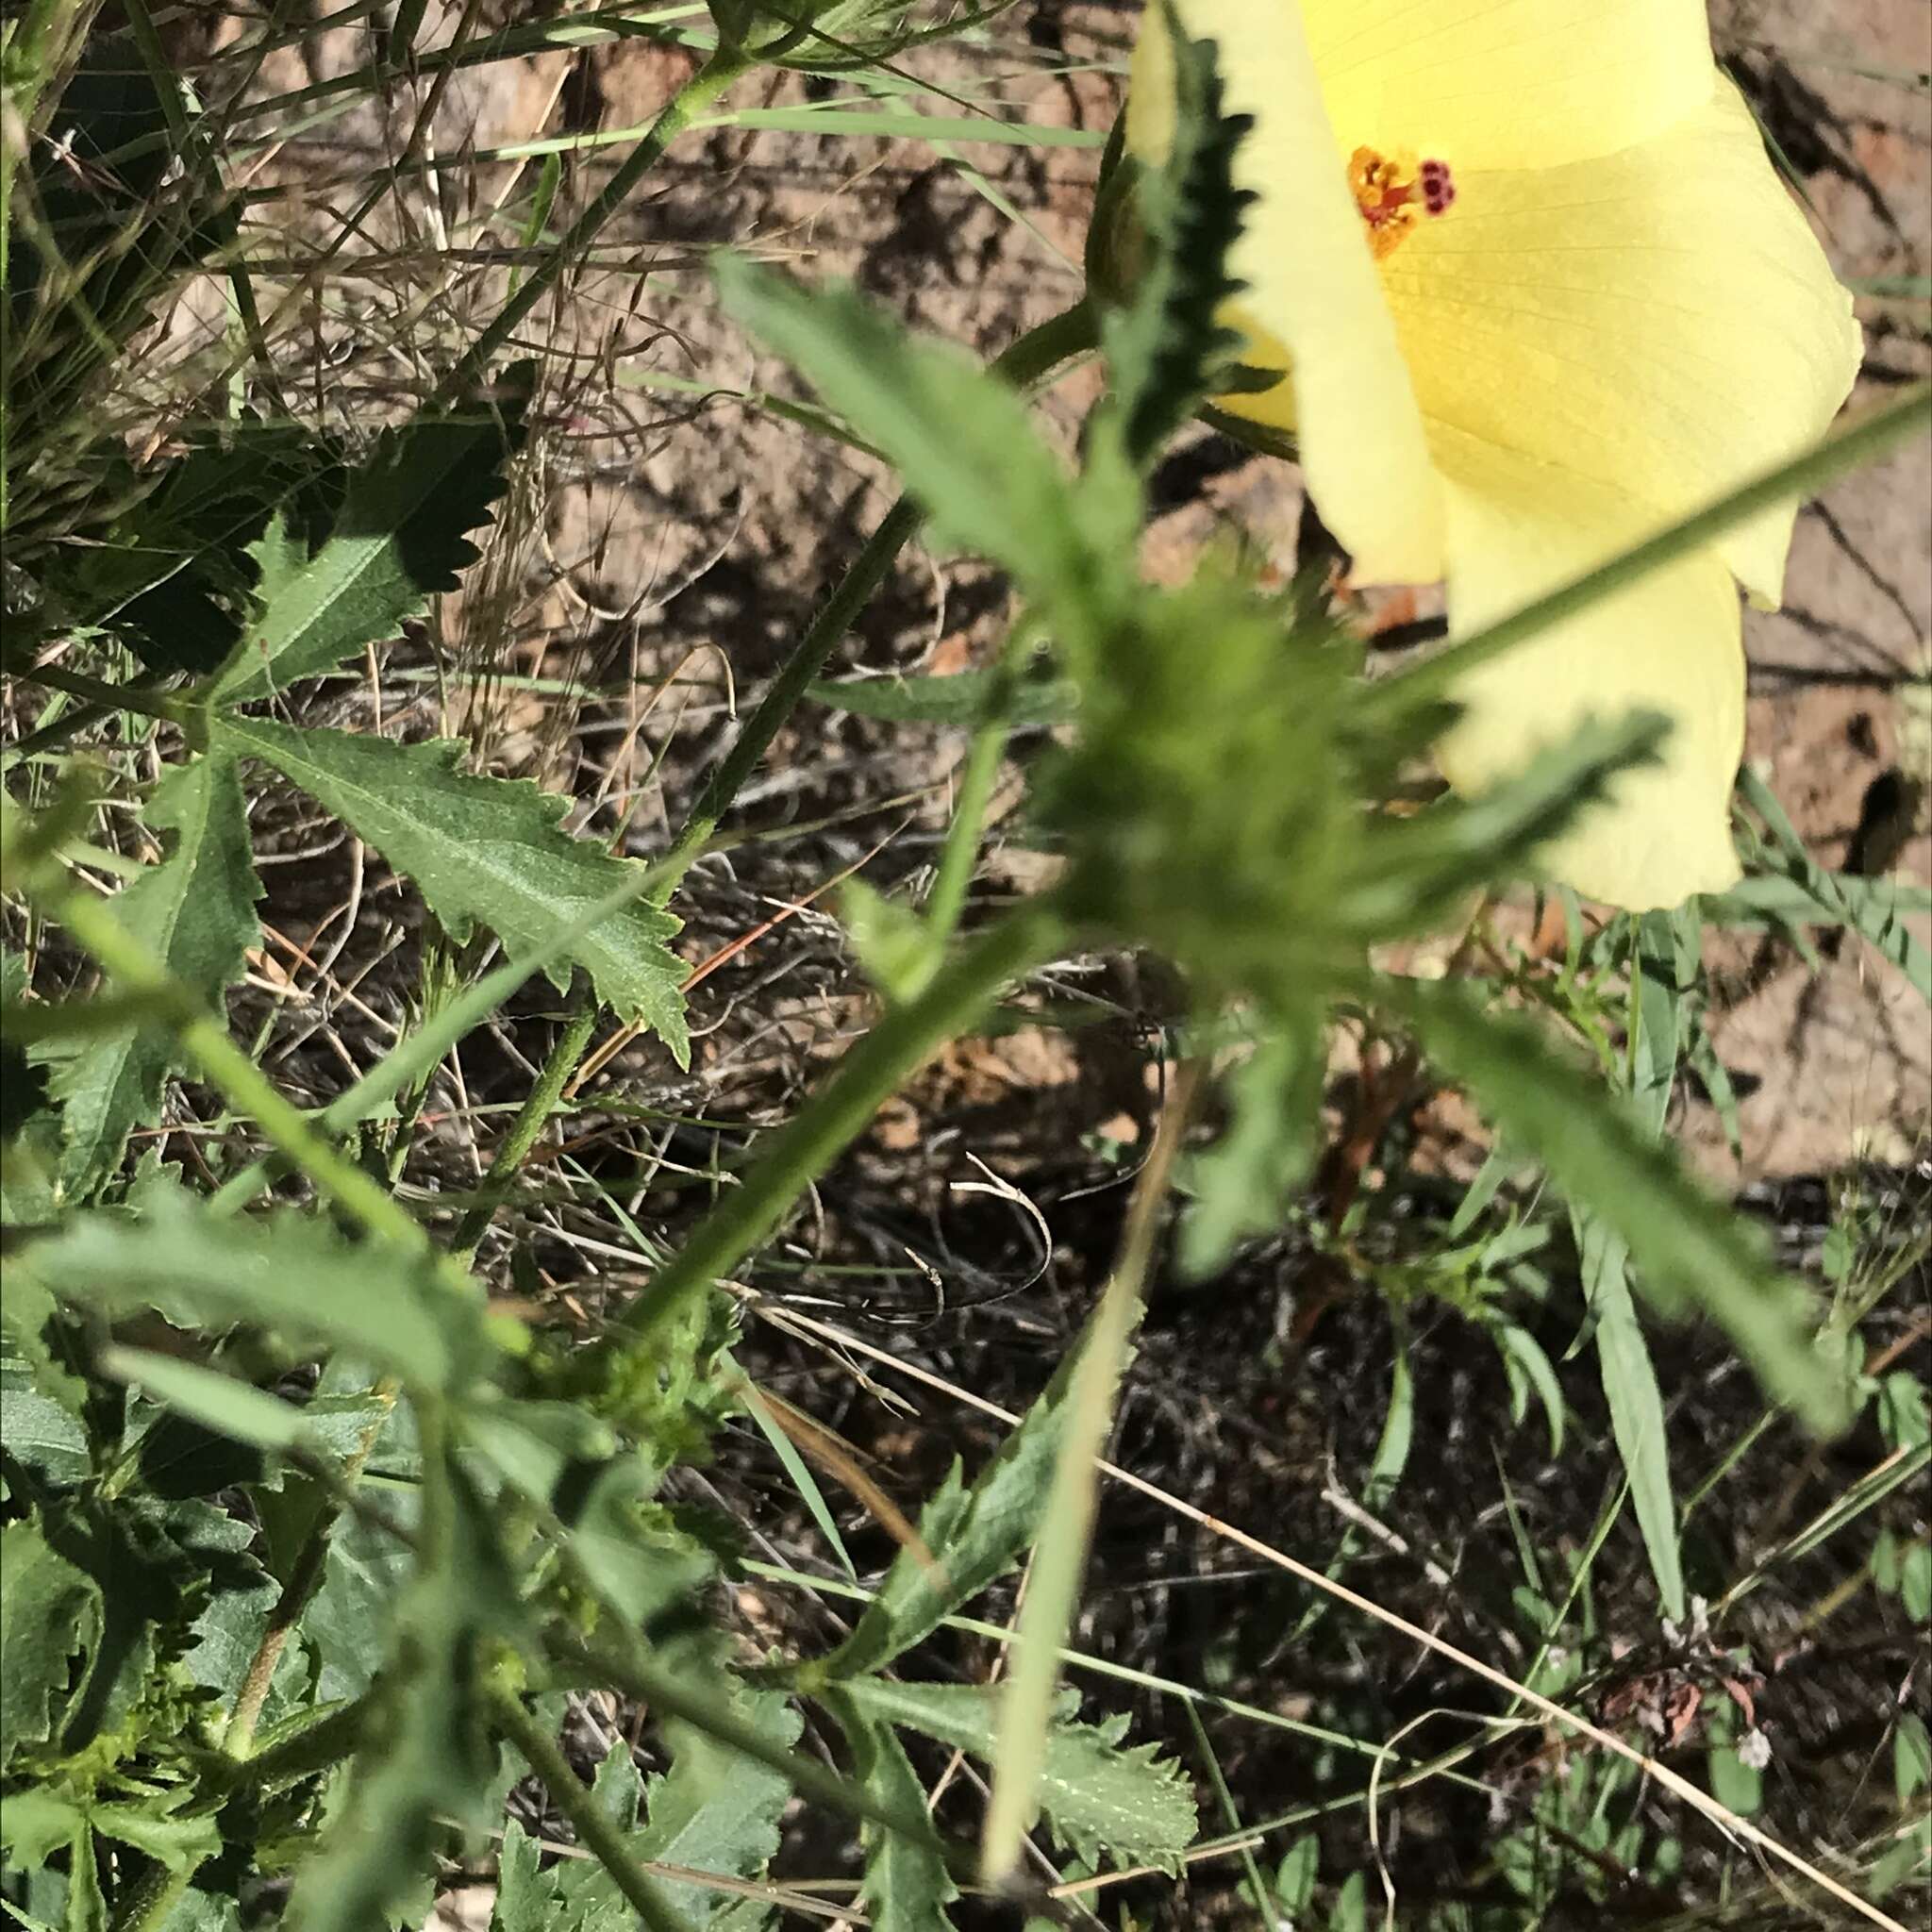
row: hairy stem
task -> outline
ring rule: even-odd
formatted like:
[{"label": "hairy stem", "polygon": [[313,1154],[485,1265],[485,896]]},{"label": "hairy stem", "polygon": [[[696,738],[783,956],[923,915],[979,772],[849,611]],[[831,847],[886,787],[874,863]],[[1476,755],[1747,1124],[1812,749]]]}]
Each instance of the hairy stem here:
[{"label": "hairy stem", "polygon": [[254,1119],[271,1141],[337,1207],[357,1221],[370,1235],[409,1252],[426,1252],[429,1239],[410,1212],[365,1172],[325,1141],[228,1034],[117,920],[106,900],[77,888],[63,893],[48,909],[125,991],[152,997],[202,1074],[237,1113]]},{"label": "hairy stem", "polygon": [[881,1105],[938,1048],[974,1024],[1010,980],[1053,957],[1066,930],[1050,899],[1024,904],[970,943],[939,972],[917,999],[889,1008],[874,1029],[842,1060],[829,1082],[774,1136],[740,1185],[725,1192],[682,1248],[623,1314],[597,1350],[607,1360],[630,1349],[649,1348],[655,1336],[691,1302],[730,1273],[774,1231],[804,1191],[869,1124]]},{"label": "hairy stem", "polygon": [[[341,1510],[339,1503],[325,1507],[308,1533],[252,1657],[224,1735],[224,1749],[237,1758],[248,1757],[253,1736],[286,1643],[322,1581],[330,1539]],[[399,1392],[395,1382],[384,1377],[371,1391],[381,1410],[365,1427],[341,1470],[341,1483],[346,1490],[357,1482],[382,1432]]]},{"label": "hairy stem", "polygon": [[541,1135],[595,1029],[599,1006],[592,993],[583,992],[552,1047],[535,1085],[494,1151],[478,1199],[462,1217],[451,1245],[454,1257],[467,1266],[498,1207],[508,1198],[512,1181]]},{"label": "hairy stem", "polygon": [[853,1780],[770,1739],[685,1676],[663,1669],[628,1640],[621,1655],[604,1641],[594,1647],[559,1636],[553,1639],[553,1649],[560,1663],[575,1669],[596,1684],[611,1686],[662,1716],[673,1716],[782,1775],[802,1797],[846,1817],[872,1824],[937,1851],[958,1875],[970,1874],[973,1861],[969,1848],[943,1841],[924,1810],[903,1810],[878,1800]]},{"label": "hairy stem", "polygon": [[591,1793],[569,1764],[549,1731],[530,1718],[518,1694],[502,1684],[492,1684],[489,1694],[497,1724],[528,1761],[555,1803],[571,1824],[580,1843],[598,1859],[649,1932],[691,1932],[688,1922],[629,1851],[623,1832],[598,1807]]}]

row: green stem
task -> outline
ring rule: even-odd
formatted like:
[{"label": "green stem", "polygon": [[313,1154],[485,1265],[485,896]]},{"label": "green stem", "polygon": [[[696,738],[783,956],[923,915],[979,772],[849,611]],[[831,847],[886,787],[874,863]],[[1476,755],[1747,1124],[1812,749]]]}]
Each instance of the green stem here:
[{"label": "green stem", "polygon": [[590,1790],[576,1775],[548,1731],[530,1717],[518,1695],[502,1684],[492,1683],[489,1694],[497,1724],[527,1760],[559,1809],[570,1822],[580,1843],[594,1855],[650,1932],[691,1932],[688,1922],[634,1857],[616,1824],[599,1809]]},{"label": "green stem", "polygon": [[142,687],[119,685],[52,664],[35,664],[14,674],[25,680],[113,710],[134,712],[166,722],[183,724],[192,710],[180,698]]},{"label": "green stem", "polygon": [[[688,862],[711,836],[734,798],[821,673],[832,651],[886,580],[898,555],[923,524],[924,511],[903,496],[880,524],[818,614],[730,749],[708,779],[673,850],[673,858]],[[1033,390],[1073,358],[1091,351],[1097,341],[1095,319],[1084,302],[1023,335],[993,361],[991,372],[1019,389]]]},{"label": "green stem", "polygon": [[165,1924],[188,1890],[196,1868],[187,1867],[172,1869],[158,1862],[145,1871],[116,1906],[108,1932],[154,1932]]},{"label": "green stem", "polygon": [[1097,1507],[1100,1463],[1114,1417],[1120,1382],[1141,1318],[1168,1185],[1202,1085],[1203,1062],[1184,1061],[1168,1096],[1152,1150],[1136,1185],[1119,1257],[1082,1338],[1068,1396],[1066,1419],[1034,1545],[1024,1601],[1020,1609],[1008,1678],[999,1696],[994,1770],[982,1842],[982,1875],[990,1885],[1003,1882],[1016,1864],[1038,1808],[1062,1647],[1067,1643],[1077,1607]]},{"label": "green stem", "polygon": [[800,1796],[844,1816],[872,1824],[936,1851],[958,1876],[970,1877],[974,1861],[969,1848],[943,1840],[924,1809],[905,1809],[880,1801],[851,1779],[773,1740],[713,1697],[708,1696],[689,1675],[663,1670],[629,1641],[620,1656],[604,1643],[593,1647],[554,1633],[550,1647],[560,1662],[584,1674],[592,1683],[612,1686],[659,1715],[676,1718],[783,1776]]},{"label": "green stem", "polygon": [[628,1307],[596,1351],[603,1358],[644,1346],[691,1302],[729,1274],[774,1230],[807,1186],[866,1127],[886,1099],[939,1047],[972,1024],[1009,981],[1052,957],[1065,936],[1061,918],[1050,899],[1026,902],[972,942],[941,970],[915,1000],[890,1008],[863,1041],[845,1057],[829,1082],[775,1135],[741,1184],[725,1192],[681,1249]]},{"label": "green stem", "polygon": [[[323,1507],[308,1532],[271,1614],[248,1668],[223,1737],[223,1747],[231,1757],[245,1758],[286,1643],[322,1581],[330,1540],[342,1507],[340,1502]],[[385,1377],[372,1391],[381,1412],[366,1425],[340,1472],[342,1490],[354,1488],[381,1435],[399,1391],[394,1382]]]},{"label": "green stem", "polygon": [[721,45],[661,110],[648,131],[586,208],[543,263],[524,281],[441,383],[438,393],[443,397],[458,393],[485,373],[490,362],[527,315],[552,290],[572,262],[584,251],[698,111],[724,92],[747,68],[751,61],[742,49]]},{"label": "green stem", "polygon": [[584,993],[558,1037],[530,1093],[494,1151],[477,1199],[459,1222],[450,1251],[458,1261],[467,1266],[497,1208],[508,1198],[512,1181],[543,1132],[595,1029],[599,1008],[593,994]]},{"label": "green stem", "polygon": [[317,1135],[307,1120],[192,997],[118,921],[106,902],[92,892],[74,888],[48,909],[126,992],[150,996],[205,1077],[236,1112],[255,1120],[268,1139],[307,1174],[318,1190],[374,1237],[409,1252],[427,1252],[428,1239],[417,1221],[367,1174]]},{"label": "green stem", "polygon": [[901,497],[882,520],[820,610],[724,757],[710,773],[672,850],[674,882],[711,836],[741,788],[762,760],[776,735],[804,698],[833,650],[887,579],[898,556],[919,528],[924,514],[908,498]]},{"label": "green stem", "polygon": [[1932,383],[1919,383],[1892,402],[1850,424],[1812,450],[1772,470],[1594,570],[1371,690],[1368,703],[1410,708],[1427,699],[1447,696],[1466,675],[1532,638],[1707,545],[1756,514],[1818,492],[1932,421]]},{"label": "green stem", "polygon": [[1018,640],[1025,633],[1017,629],[1008,639],[989,685],[985,706],[973,736],[958,789],[953,818],[924,908],[927,927],[936,950],[949,941],[958,926],[976,866],[999,769],[1011,732],[1010,716]]},{"label": "green stem", "polygon": [[293,1735],[273,1742],[242,1762],[220,1766],[224,1790],[259,1792],[265,1795],[307,1776],[330,1769],[354,1751],[372,1717],[377,1700],[366,1697],[334,1710]]}]

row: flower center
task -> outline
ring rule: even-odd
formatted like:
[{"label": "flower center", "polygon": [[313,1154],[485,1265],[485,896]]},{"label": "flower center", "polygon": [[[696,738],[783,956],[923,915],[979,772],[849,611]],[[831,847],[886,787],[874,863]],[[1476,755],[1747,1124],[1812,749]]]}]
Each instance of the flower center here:
[{"label": "flower center", "polygon": [[1445,213],[1457,197],[1449,164],[1434,158],[1418,161],[1411,153],[1399,153],[1391,158],[1365,145],[1354,150],[1348,168],[1350,185],[1368,230],[1372,249],[1377,260],[1387,258],[1424,214],[1436,218]]}]

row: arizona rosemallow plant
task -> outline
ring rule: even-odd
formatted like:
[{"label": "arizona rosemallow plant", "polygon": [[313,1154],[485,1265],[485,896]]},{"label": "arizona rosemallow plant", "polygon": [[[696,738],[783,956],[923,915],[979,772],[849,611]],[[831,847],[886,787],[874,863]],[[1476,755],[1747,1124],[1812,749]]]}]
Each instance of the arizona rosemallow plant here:
[{"label": "arizona rosemallow plant", "polygon": [[[1661,1603],[1681,1617],[1680,1518],[1634,1292],[1724,1326],[1774,1400],[1820,1430],[1860,1400],[1817,1307],[1662,1146],[1710,907],[1606,924],[1564,975],[1570,1030],[1603,1049],[1587,1072],[1509,1007],[1530,975],[1432,983],[1380,968],[1550,852],[1589,890],[1636,903],[1672,898],[1729,876],[1723,804],[1738,754],[1735,575],[1774,591],[1789,513],[1732,522],[1857,462],[1929,419],[1924,389],[1809,449],[1849,380],[1857,344],[1803,225],[1712,66],[1692,4],[1187,4],[1142,48],[1132,112],[1141,159],[1110,174],[1136,220],[1134,274],[1013,342],[990,373],[847,291],[807,290],[741,259],[720,262],[725,307],[901,475],[907,497],[874,527],[648,867],[567,799],[470,767],[469,746],[314,722],[314,681],[395,654],[432,595],[458,587],[533,440],[555,432],[557,372],[499,359],[692,116],[739,75],[773,66],[873,64],[1000,8],[713,0],[690,50],[701,62],[557,242],[547,175],[529,230],[536,259],[408,420],[358,452],[294,418],[203,424],[135,488],[122,427],[70,419],[199,256],[150,246],[158,224],[66,164],[102,144],[50,0],[0,31],[0,106],[35,138],[0,148],[9,595],[36,595],[0,679],[36,694],[0,787],[0,892],[29,956],[0,952],[0,1908],[26,1926],[420,1927],[457,1872],[494,1871],[492,1931],[723,1932],[796,1916],[774,1862],[858,1837],[877,1932],[943,1932],[961,1878],[1009,1886],[1011,1920],[1073,1921],[1093,1882],[1178,1870],[1200,1828],[1193,1777],[1123,1714],[1083,1723],[1058,1694],[1112,1414],[1173,1179],[1173,1268],[1203,1280],[1304,1212],[1338,1024],[1410,1039],[1576,1217],[1578,1283]],[[837,1158],[947,1040],[1077,953],[1155,952],[1175,972],[1158,1019],[1180,1062],[1083,1337],[970,1484],[956,1468],[844,1633],[722,1621],[727,1588],[752,1579],[737,1535],[685,1507],[669,1476],[706,1460],[740,1414],[758,1423],[843,1557],[833,1521],[736,1342],[741,1291]],[[591,1339],[537,1291],[557,1208],[616,1203],[590,1170],[541,1158],[601,1024],[649,1028],[682,1065],[691,960],[672,948],[703,874],[692,868],[779,736],[811,703],[970,726],[951,822],[929,888],[845,903],[853,951],[877,992],[862,1037],[689,1210],[685,1178],[638,1180]],[[298,794],[420,902],[425,946],[394,1041],[322,1106],[227,998],[277,914],[257,799]],[[1137,566],[1150,479],[1204,399],[1297,439],[1322,511],[1364,577],[1422,581],[1446,572],[1463,645],[1371,680],[1361,642],[1305,580],[1282,588],[1211,551],[1180,585]],[[979,676],[819,683],[833,648],[923,523],[937,548],[983,556],[1025,611]],[[479,1133],[494,1109],[425,1106],[442,1063],[546,974],[571,1008],[475,1187],[414,1163],[435,1121]],[[89,33],[194,237],[225,129],[131,29]],[[1564,1391],[1462,1216],[1405,1282],[1494,1324],[1560,1455]],[[1025,729],[1027,836],[1061,861],[1019,903],[971,893],[1008,745]],[[21,283],[17,244],[57,186],[123,239],[91,278]],[[961,1681],[947,1627],[1026,1566],[1012,1669]],[[621,1743],[589,1787],[571,1700],[618,1690],[650,1727],[647,1784]],[[1623,590],[1549,636],[1489,614],[1606,559]],[[1027,394],[1074,357],[1107,365],[1072,463]],[[933,1808],[922,1768],[947,1751],[992,1768],[982,1843]],[[1874,933],[1873,899],[1798,861],[1775,885],[1809,922]],[[589,1857],[555,1859],[504,1804],[526,1773]],[[1430,1637],[1440,1658],[1585,1727],[1534,1666],[1541,1690]],[[421,4],[397,8],[370,86],[414,80]],[[1391,1484],[1419,1410],[1394,1381],[1373,1479]],[[1407,775],[1435,740],[1464,791],[1417,804]],[[1739,1834],[1841,1903],[1857,1899],[1743,1820]],[[1778,478],[1675,522],[1771,458],[1807,452]],[[1661,525],[1647,558],[1690,558],[1647,579],[1628,542]],[[1659,775],[1642,775],[1664,720],[1677,724]],[[1454,680],[1474,703],[1453,726],[1441,703]]]},{"label": "arizona rosemallow plant", "polygon": [[[1175,19],[1217,45],[1228,108],[1254,117],[1236,172],[1256,197],[1229,266],[1245,287],[1226,311],[1259,385],[1218,399],[1222,412],[1294,437],[1314,503],[1365,583],[1446,583],[1452,632],[1469,632],[1594,567],[1816,441],[1852,389],[1862,347],[1851,303],[1772,163],[1746,104],[1713,61],[1704,0],[1474,0],[1441,10],[1403,0],[1177,0]],[[1737,583],[1765,607],[1777,605],[1794,508],[1767,509],[1705,550],[1607,598],[1467,677],[1456,692],[1464,712],[1438,747],[1442,771],[1460,791],[1483,791],[1589,716],[1651,708],[1674,724],[1659,764],[1629,774],[1543,856],[1549,870],[1587,894],[1634,909],[1667,907],[1737,880],[1727,803],[1742,749],[1744,675]],[[1148,8],[1134,61],[1126,145],[1146,159],[1164,155],[1174,123],[1172,54],[1163,8]]]}]

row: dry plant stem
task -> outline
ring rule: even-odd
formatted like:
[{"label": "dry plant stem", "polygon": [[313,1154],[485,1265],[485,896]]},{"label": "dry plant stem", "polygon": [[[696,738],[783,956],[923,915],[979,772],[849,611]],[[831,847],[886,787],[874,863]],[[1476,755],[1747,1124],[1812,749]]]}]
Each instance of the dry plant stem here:
[{"label": "dry plant stem", "polygon": [[481,375],[532,309],[547,296],[573,262],[589,247],[607,222],[623,206],[674,140],[687,128],[699,110],[722,93],[754,63],[743,49],[723,43],[661,110],[646,133],[543,261],[518,288],[438,387],[440,399],[458,393]]},{"label": "dry plant stem", "polygon": [[1143,1307],[1143,1294],[1173,1167],[1200,1091],[1204,1066],[1198,1059],[1184,1062],[1169,1091],[1153,1148],[1136,1182],[1119,1257],[1086,1332],[1068,1403],[1068,1419],[1036,1541],[1027,1594],[1020,1612],[1008,1683],[1001,1695],[992,1788],[983,1839],[982,1875],[988,1884],[1001,1885],[1014,1869],[1037,1809],[1060,1648],[1066,1642],[1075,1610],[1096,1509],[1099,1460],[1114,1416],[1119,1382]]},{"label": "dry plant stem", "polygon": [[530,1764],[548,1793],[573,1827],[580,1843],[595,1856],[649,1932],[691,1932],[691,1924],[632,1857],[618,1827],[601,1810],[547,1730],[529,1716],[517,1694],[499,1682],[491,1686],[490,1696],[496,1722]]},{"label": "dry plant stem", "polygon": [[879,1108],[933,1052],[974,1024],[1006,985],[1055,956],[1067,931],[1054,902],[1044,897],[1019,907],[970,943],[912,1001],[890,1008],[860,1043],[847,1054],[827,1084],[776,1134],[740,1184],[723,1196],[675,1257],[658,1274],[594,1349],[608,1369],[631,1349],[650,1350],[664,1325],[741,1263],[775,1229],[801,1193],[871,1122]]},{"label": "dry plant stem", "polygon": [[[184,167],[192,156],[205,178],[219,185],[218,167],[208,145],[198,141],[182,102],[174,73],[146,0],[125,0],[124,9],[136,44],[153,84],[175,152]],[[251,279],[245,263],[237,258],[227,268],[228,281],[247,347],[258,366],[258,376],[280,402],[278,375],[265,338]]]},{"label": "dry plant stem", "polygon": [[[1201,1528],[1406,1637],[1536,1710],[1542,1717],[1628,1761],[1731,1836],[1743,1840],[1812,1883],[1861,1919],[1892,1932],[1907,1932],[1905,1925],[1655,1758],[1481,1659],[1247,1533],[1119,1465],[1102,1461],[1099,1471]],[[1011,1427],[1022,1421],[1017,1414],[841,1329],[787,1309],[785,1320],[934,1389]]]}]

